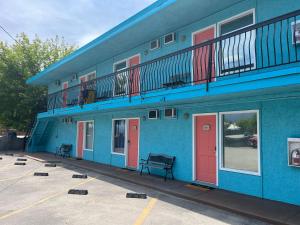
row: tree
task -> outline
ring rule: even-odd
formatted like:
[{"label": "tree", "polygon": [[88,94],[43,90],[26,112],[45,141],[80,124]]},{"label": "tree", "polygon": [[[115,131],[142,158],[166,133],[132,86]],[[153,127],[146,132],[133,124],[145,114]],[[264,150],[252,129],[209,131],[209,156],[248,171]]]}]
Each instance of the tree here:
[{"label": "tree", "polygon": [[69,45],[64,42],[64,39],[57,36],[53,39],[49,39],[42,41],[37,35],[32,41],[23,33],[16,37],[17,42],[10,45],[0,41],[0,127],[7,128],[5,129],[12,128],[22,131],[26,131],[29,125],[40,110],[45,111],[46,107],[47,91],[46,87],[42,87],[30,86],[26,84],[26,80],[30,77],[41,71],[46,67],[72,52],[76,48],[72,45]]}]

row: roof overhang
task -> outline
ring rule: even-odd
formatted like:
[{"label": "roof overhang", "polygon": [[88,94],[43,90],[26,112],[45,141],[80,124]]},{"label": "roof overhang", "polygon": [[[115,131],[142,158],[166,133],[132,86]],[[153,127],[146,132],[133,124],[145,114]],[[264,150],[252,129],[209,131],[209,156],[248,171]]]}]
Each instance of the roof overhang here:
[{"label": "roof overhang", "polygon": [[50,66],[41,72],[32,77],[27,80],[27,84],[38,85],[44,85],[62,78],[67,74],[74,74],[80,72],[84,68],[88,68],[93,66],[112,57],[120,54],[126,50],[124,46],[129,50],[136,47],[141,44],[151,40],[181,27],[185,26],[210,15],[240,1],[241,0],[228,0],[224,1],[216,0],[159,0],[107,32]]}]

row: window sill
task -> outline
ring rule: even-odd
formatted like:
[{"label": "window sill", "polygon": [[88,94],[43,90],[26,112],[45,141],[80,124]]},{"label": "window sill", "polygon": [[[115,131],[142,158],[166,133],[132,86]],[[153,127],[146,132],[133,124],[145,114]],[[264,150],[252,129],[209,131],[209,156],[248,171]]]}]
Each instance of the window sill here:
[{"label": "window sill", "polygon": [[117,155],[125,156],[125,153],[124,153],[110,152],[112,153],[110,154]]},{"label": "window sill", "polygon": [[219,170],[229,172],[238,173],[248,175],[257,176],[261,176],[260,172],[253,172],[249,171],[241,170],[226,168],[219,168]]},{"label": "window sill", "polygon": [[92,149],[82,149],[85,151],[95,151]]}]

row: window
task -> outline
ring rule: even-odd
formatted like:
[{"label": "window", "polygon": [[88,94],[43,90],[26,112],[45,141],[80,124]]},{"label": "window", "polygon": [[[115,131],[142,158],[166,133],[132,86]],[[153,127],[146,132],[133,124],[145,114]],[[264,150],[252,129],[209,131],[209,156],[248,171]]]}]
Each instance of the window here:
[{"label": "window", "polygon": [[79,77],[80,83],[85,82],[92,80],[96,78],[96,72],[95,71],[90,73],[89,73]]},{"label": "window", "polygon": [[126,124],[125,120],[114,120],[113,123],[113,153],[124,154],[125,152],[125,132],[126,132],[125,128]]},{"label": "window", "polygon": [[114,69],[114,71],[120,71],[127,68],[127,64],[125,59],[124,61],[123,61],[119,63],[115,64]]},{"label": "window", "polygon": [[154,50],[159,48],[160,46],[159,39],[157,39],[150,42],[150,50]]},{"label": "window", "polygon": [[296,44],[300,44],[300,20],[299,20],[292,22],[291,27],[292,25],[292,38],[293,42],[291,43]]},{"label": "window", "polygon": [[222,168],[226,170],[238,171],[255,174],[259,174],[259,146],[258,117],[258,111],[244,111],[242,112],[237,112],[221,113],[221,127],[222,149],[221,147],[222,155]]},{"label": "window", "polygon": [[89,73],[79,77],[79,79],[80,83],[87,82],[85,86],[86,89],[91,90],[95,90],[96,86],[96,82],[88,82],[95,79],[96,79],[96,71]]},{"label": "window", "polygon": [[171,33],[164,36],[164,42],[165,46],[167,44],[169,44],[175,41],[175,33]]},{"label": "window", "polygon": [[[256,34],[255,30],[254,30],[239,34],[225,39],[220,42],[220,55],[219,64],[221,68],[221,74],[232,72],[243,71],[251,69],[255,66],[255,44]],[[230,19],[224,22],[219,25],[219,35],[221,36],[235,31],[246,27],[254,24],[254,14],[253,10],[252,10],[238,16],[233,19]]]},{"label": "window", "polygon": [[94,122],[90,121],[91,122],[85,122],[85,140],[84,145],[86,150],[93,150],[94,133]]},{"label": "window", "polygon": [[[115,79],[114,95],[117,96],[126,94],[126,90],[128,85],[128,71],[123,71],[124,70],[127,68],[127,62],[125,59],[124,61],[114,64],[114,72],[120,72],[116,74]],[[123,72],[121,72],[122,70]]]}]

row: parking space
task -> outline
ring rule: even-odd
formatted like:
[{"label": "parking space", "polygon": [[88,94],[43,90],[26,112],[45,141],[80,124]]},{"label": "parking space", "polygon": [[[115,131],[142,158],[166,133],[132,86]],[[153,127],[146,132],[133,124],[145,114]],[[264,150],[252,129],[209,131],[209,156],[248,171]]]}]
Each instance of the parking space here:
[{"label": "parking space", "polygon": [[[57,167],[44,167],[45,162],[41,162],[28,158],[25,166],[20,166],[14,165],[18,156],[13,156],[1,155],[3,159],[0,162],[0,224],[22,225],[33,224],[113,224],[136,225],[140,224],[151,225],[162,224],[166,225],[183,224],[264,224],[264,223],[204,205],[184,200],[136,185],[78,168],[73,166],[57,163]],[[127,192],[142,193],[146,193],[149,197],[146,199],[125,198]],[[83,189],[88,190],[88,195],[74,195],[68,194],[68,189]],[[72,178],[72,174],[88,174],[88,179],[76,179]],[[48,172],[49,176],[43,177],[33,176],[33,172]]]}]

